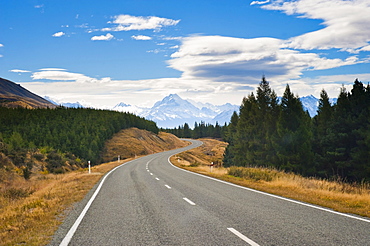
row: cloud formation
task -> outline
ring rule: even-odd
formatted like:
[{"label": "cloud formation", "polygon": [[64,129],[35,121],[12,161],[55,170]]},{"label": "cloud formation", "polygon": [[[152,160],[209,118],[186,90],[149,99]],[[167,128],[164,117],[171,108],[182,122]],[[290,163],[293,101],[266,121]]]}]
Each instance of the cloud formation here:
[{"label": "cloud formation", "polygon": [[288,45],[290,48],[310,50],[315,49],[327,49],[336,48],[355,53],[369,49],[370,37],[370,2],[366,0],[328,0],[324,1],[320,0],[298,0],[288,1],[274,0],[269,4],[261,6],[263,9],[272,10],[277,10],[282,11],[288,15],[297,15],[301,18],[316,19],[322,20],[325,27],[319,30],[291,38]]},{"label": "cloud formation", "polygon": [[171,55],[172,59],[168,61],[170,67],[183,72],[183,77],[188,78],[205,78],[221,82],[243,81],[258,80],[264,74],[271,79],[280,80],[299,78],[305,70],[320,70],[355,64],[359,62],[357,57],[353,56],[344,60],[338,59],[330,59],[322,57],[315,53],[304,53],[291,49],[287,49],[284,40],[269,38],[262,38],[248,39],[217,36],[192,36],[184,39],[179,50]]},{"label": "cloud formation", "polygon": [[154,30],[158,31],[162,28],[166,26],[171,26],[176,25],[181,21],[179,20],[175,20],[164,18],[153,16],[141,16],[121,15],[117,15],[119,16],[115,16],[113,21],[108,22],[109,24],[113,24],[116,26],[112,27],[104,28],[100,31],[119,31],[142,30]]},{"label": "cloud formation", "polygon": [[44,80],[65,81],[74,81],[78,83],[106,83],[110,81],[110,77],[100,79],[92,78],[82,74],[78,73],[74,73],[65,71],[65,69],[61,69],[45,68],[47,69],[42,69],[41,68],[39,72],[34,72],[31,76],[33,80]]},{"label": "cloud formation", "polygon": [[148,36],[140,35],[135,35],[131,36],[133,39],[138,40],[151,40],[152,38]]},{"label": "cloud formation", "polygon": [[55,33],[51,36],[56,37],[61,37],[65,35],[65,33],[63,32],[59,32]]},{"label": "cloud formation", "polygon": [[105,34],[107,35],[93,36],[91,39],[91,40],[96,41],[108,41],[112,39],[113,38],[115,37],[111,34],[109,33]]},{"label": "cloud formation", "polygon": [[32,71],[17,69],[13,69],[11,70],[10,71],[10,72],[19,73],[29,73]]}]

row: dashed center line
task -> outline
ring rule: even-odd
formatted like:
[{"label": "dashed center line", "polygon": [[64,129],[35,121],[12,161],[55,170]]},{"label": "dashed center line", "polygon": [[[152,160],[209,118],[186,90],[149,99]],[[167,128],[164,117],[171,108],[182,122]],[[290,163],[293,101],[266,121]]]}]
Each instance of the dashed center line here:
[{"label": "dashed center line", "polygon": [[182,198],[191,205],[196,205],[196,204],[187,198]]},{"label": "dashed center line", "polygon": [[165,185],[166,188],[170,189],[172,188],[168,185]]},{"label": "dashed center line", "polygon": [[159,181],[161,179],[158,178],[154,178]]},{"label": "dashed center line", "polygon": [[150,175],[153,175],[153,173],[150,173]]},{"label": "dashed center line", "polygon": [[226,228],[230,231],[243,240],[249,244],[249,245],[254,246],[258,246],[260,245],[254,242],[254,241],[245,236],[241,233],[233,228]]}]

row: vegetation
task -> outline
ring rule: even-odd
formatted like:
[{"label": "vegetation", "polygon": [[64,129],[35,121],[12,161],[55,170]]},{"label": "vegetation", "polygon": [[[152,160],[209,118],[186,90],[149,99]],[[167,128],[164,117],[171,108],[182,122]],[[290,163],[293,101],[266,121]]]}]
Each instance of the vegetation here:
[{"label": "vegetation", "polygon": [[224,131],[224,138],[229,144],[224,155],[224,166],[265,167],[297,173],[306,176],[316,176],[324,178],[336,179],[340,178],[344,180],[358,182],[370,181],[370,161],[369,157],[370,143],[370,86],[365,87],[359,80],[354,81],[353,89],[349,92],[342,88],[336,105],[330,105],[327,93],[323,90],[320,97],[318,113],[312,120],[304,110],[298,97],[291,92],[289,85],[287,85],[280,104],[275,93],[270,87],[264,76],[257,90],[256,96],[252,93],[243,99],[239,115],[234,114],[230,123]]},{"label": "vegetation", "polygon": [[199,123],[195,122],[194,127],[192,130],[187,123],[177,128],[171,129],[161,129],[161,130],[175,135],[180,138],[191,138],[195,139],[207,137],[216,138],[220,139],[221,137],[222,139],[222,131],[223,133],[224,126],[220,126],[216,121],[216,125],[208,124],[204,123],[206,122],[201,122]]},{"label": "vegetation", "polygon": [[[226,168],[222,166],[222,158],[227,143],[212,139],[200,139],[205,143],[202,146],[176,155],[171,158],[172,163],[182,168],[240,185],[266,192],[298,200],[331,208],[339,212],[350,213],[370,217],[370,184],[364,182],[351,184],[340,179],[334,179],[330,180],[321,178],[304,177],[290,172],[284,172],[274,168],[248,167],[241,167],[234,166]],[[219,163],[211,169],[209,165],[212,162]]]},{"label": "vegetation", "polygon": [[[78,109],[59,107],[55,109],[40,109],[10,108],[0,107],[0,152],[5,154],[16,166],[22,169],[25,179],[29,178],[33,165],[37,161],[43,161],[47,163],[45,167],[48,172],[57,173],[63,172],[67,169],[75,169],[81,167],[88,160],[95,164],[101,162],[101,155],[105,142],[121,129],[125,129],[131,127],[136,127],[158,133],[158,129],[155,123],[144,119],[129,113],[121,113],[113,111],[78,108]],[[0,160],[0,169],[3,165]]]},{"label": "vegetation", "polygon": [[[60,224],[61,224],[65,215],[70,212],[73,204],[79,201],[88,193],[97,181],[107,172],[126,161],[133,160],[129,158],[119,162],[115,161],[91,167],[91,174],[88,174],[86,168],[60,174],[44,173],[34,173],[28,181],[16,173],[12,172],[5,172],[5,169],[10,168],[11,162],[0,153],[0,161],[2,157],[6,167],[0,170],[0,245],[47,245]],[[169,133],[160,133],[156,135],[148,131],[131,128],[123,130],[113,136],[114,141],[106,145],[106,152],[110,152],[113,145],[115,144],[125,150],[127,157],[131,156],[134,157],[136,153],[140,153],[143,144],[131,144],[143,139],[150,140],[149,144],[145,145],[150,153],[182,147],[188,145]],[[37,159],[44,158],[42,154],[37,157]],[[157,137],[158,141],[150,141]],[[103,156],[109,156],[105,152]],[[123,136],[124,140],[120,140]]]}]

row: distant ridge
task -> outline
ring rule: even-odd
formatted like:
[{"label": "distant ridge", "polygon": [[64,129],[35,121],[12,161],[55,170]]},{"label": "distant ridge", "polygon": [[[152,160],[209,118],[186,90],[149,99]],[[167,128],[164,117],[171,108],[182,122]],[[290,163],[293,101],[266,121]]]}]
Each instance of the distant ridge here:
[{"label": "distant ridge", "polygon": [[57,106],[39,96],[29,91],[18,84],[2,78],[0,78],[0,106],[8,107],[15,108],[13,107],[36,108],[54,108]]}]

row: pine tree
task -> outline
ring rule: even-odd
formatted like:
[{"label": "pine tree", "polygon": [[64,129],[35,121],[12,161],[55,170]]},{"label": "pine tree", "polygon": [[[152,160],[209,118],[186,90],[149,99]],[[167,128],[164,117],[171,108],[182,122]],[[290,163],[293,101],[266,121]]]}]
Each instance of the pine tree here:
[{"label": "pine tree", "polygon": [[289,85],[287,85],[281,103],[281,110],[277,125],[278,137],[275,141],[275,146],[279,160],[279,165],[283,170],[298,172],[304,174],[309,174],[314,172],[312,162],[312,150],[311,146],[312,142],[311,123],[310,115],[303,110],[303,106],[298,97],[291,92]]},{"label": "pine tree", "polygon": [[331,176],[333,168],[333,160],[328,157],[327,153],[332,147],[331,140],[333,132],[332,129],[334,108],[331,105],[329,101],[329,97],[326,91],[322,90],[320,94],[319,104],[317,114],[313,119],[314,125],[314,141],[313,148],[315,155],[315,163],[318,176],[327,177]]}]

